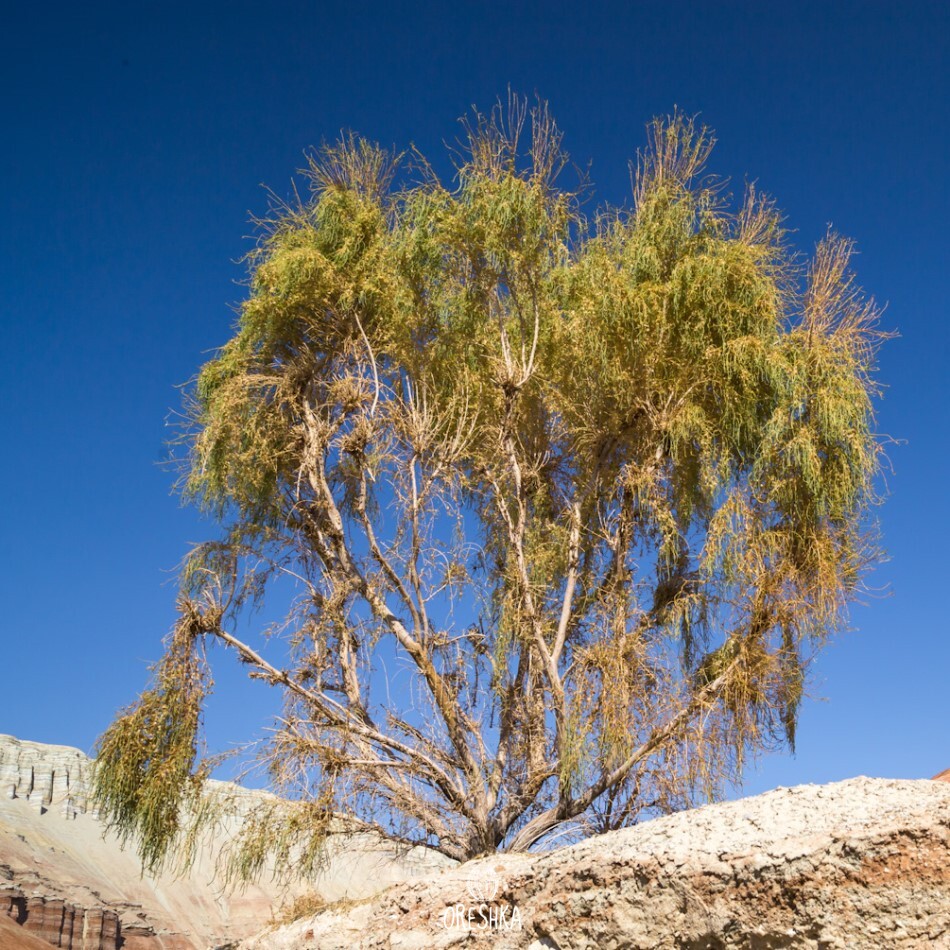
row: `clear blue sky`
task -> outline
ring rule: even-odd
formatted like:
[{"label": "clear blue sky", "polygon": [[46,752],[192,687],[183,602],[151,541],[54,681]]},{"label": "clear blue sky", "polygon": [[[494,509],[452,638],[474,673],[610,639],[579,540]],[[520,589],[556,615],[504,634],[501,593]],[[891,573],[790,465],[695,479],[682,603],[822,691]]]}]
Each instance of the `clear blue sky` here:
[{"label": "clear blue sky", "polygon": [[[700,115],[719,135],[712,170],[738,181],[751,177],[777,198],[802,249],[810,249],[829,223],[858,241],[860,281],[887,308],[884,325],[901,333],[882,353],[880,430],[906,442],[891,449],[890,497],[880,514],[890,559],[871,580],[893,593],[854,611],[855,630],[832,645],[818,664],[800,730],[798,756],[771,757],[750,778],[748,790],[862,774],[921,777],[949,767],[950,625],[947,621],[950,433],[946,396],[950,343],[946,306],[948,261],[948,4],[934,2],[650,3],[243,3],[158,3],[16,4],[4,13],[0,51],[3,96],[0,336],[3,351],[0,553],[0,732],[89,749],[118,708],[134,698],[173,618],[173,569],[188,545],[213,531],[170,496],[171,474],[159,465],[179,384],[228,336],[244,270],[235,262],[249,247],[248,214],[266,210],[263,182],[285,195],[304,150],[348,127],[398,147],[413,142],[436,159],[471,103],[487,109],[508,87],[549,98],[574,158],[590,166],[599,199],[622,203],[630,192],[626,162],[643,143],[646,120],[675,106]],[[218,748],[259,731],[268,703],[259,683],[240,688],[226,660],[209,716],[209,739]]]}]

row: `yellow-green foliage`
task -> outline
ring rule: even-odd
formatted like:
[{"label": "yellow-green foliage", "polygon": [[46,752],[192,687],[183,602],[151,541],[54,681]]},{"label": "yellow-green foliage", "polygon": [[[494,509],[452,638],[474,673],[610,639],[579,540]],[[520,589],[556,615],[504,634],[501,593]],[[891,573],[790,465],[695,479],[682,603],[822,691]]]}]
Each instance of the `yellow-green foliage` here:
[{"label": "yellow-green foliage", "polygon": [[[542,105],[530,117],[516,102],[508,118],[497,112],[470,122],[452,185],[443,184],[419,155],[395,156],[353,136],[312,159],[310,199],[275,211],[250,258],[250,288],[233,337],[202,370],[190,395],[184,492],[225,524],[223,539],[194,549],[182,574],[185,599],[216,605],[217,621],[177,634],[149,692],[101,740],[99,790],[105,812],[155,860],[168,846],[196,759],[195,738],[205,683],[193,641],[208,632],[227,642],[256,677],[287,691],[287,711],[266,754],[278,785],[321,803],[317,811],[249,819],[237,864],[239,877],[257,874],[274,852],[282,862],[314,858],[334,809],[404,841],[434,843],[456,858],[528,843],[560,822],[595,818],[604,828],[631,821],[645,802],[669,809],[736,776],[747,753],[793,736],[809,655],[843,619],[874,552],[868,516],[881,451],[873,430],[875,309],[852,282],[849,242],[829,233],[805,267],[788,245],[777,208],[752,188],[735,200],[706,171],[712,135],[680,115],[655,121],[636,169],[632,207],[585,214],[586,183],[566,189],[560,134]],[[247,601],[259,602],[276,576],[297,584],[285,621],[260,654],[225,637],[223,624]],[[414,676],[381,696],[377,679],[393,654]]]},{"label": "yellow-green foliage", "polygon": [[182,814],[185,804],[198,800],[205,771],[196,767],[201,705],[210,685],[196,639],[200,634],[204,619],[186,614],[176,628],[163,658],[154,670],[154,685],[143,693],[136,704],[122,713],[98,741],[94,777],[94,792],[105,818],[117,829],[124,842],[131,840],[139,847],[144,867],[152,871],[159,870],[182,829]]}]

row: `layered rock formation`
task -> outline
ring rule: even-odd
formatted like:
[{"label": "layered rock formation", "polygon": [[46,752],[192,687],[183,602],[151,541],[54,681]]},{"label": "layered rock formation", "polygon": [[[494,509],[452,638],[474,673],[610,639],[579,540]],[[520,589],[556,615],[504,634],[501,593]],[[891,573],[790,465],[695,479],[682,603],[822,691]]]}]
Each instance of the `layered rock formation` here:
[{"label": "layered rock formation", "polygon": [[49,950],[49,944],[25,931],[23,927],[18,925],[6,917],[0,915],[0,950]]},{"label": "layered rock formation", "polygon": [[90,761],[78,749],[20,741],[10,736],[0,735],[0,799],[18,799],[29,804],[40,814],[44,814],[51,808],[55,808],[60,816],[66,819],[73,819],[86,812],[88,804],[87,780]]},{"label": "layered rock formation", "polygon": [[488,858],[441,872],[427,880],[397,885],[369,902],[338,906],[241,944],[244,950],[347,950],[351,948],[526,948],[530,950],[637,948],[656,950],[721,950],[725,948],[821,948],[825,950],[883,950],[887,948],[950,949],[950,786],[942,782],[858,778],[837,784],[786,789],[655,820],[553,852]]},{"label": "layered rock formation", "polygon": [[[115,910],[81,907],[57,898],[46,898],[36,894],[27,897],[18,887],[12,886],[0,890],[0,914],[21,927],[21,932],[57,947],[73,947],[107,950],[120,946],[120,935],[119,915]],[[121,942],[123,950],[136,950],[137,943],[144,948],[159,945],[155,943],[143,943],[130,927]],[[147,933],[146,940],[153,935]]]},{"label": "layered rock formation", "polygon": [[[0,735],[0,950],[40,945],[79,950],[199,950],[228,943],[260,930],[284,901],[301,892],[315,890],[328,900],[366,897],[391,884],[430,871],[444,860],[420,850],[405,855],[368,836],[341,838],[329,848],[327,867],[316,880],[293,882],[288,889],[266,879],[235,893],[226,890],[216,876],[216,861],[222,840],[206,841],[187,876],[142,876],[137,856],[104,830],[89,802],[90,760],[77,749],[27,742]],[[210,783],[234,805],[234,819],[221,825],[222,835],[237,827],[242,812],[267,795],[220,783]]]}]

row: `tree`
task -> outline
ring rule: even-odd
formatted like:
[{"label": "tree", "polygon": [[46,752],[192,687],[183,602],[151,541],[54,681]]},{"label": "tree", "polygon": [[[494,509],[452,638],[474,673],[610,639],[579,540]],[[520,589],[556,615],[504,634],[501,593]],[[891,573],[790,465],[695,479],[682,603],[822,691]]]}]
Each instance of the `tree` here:
[{"label": "tree", "polygon": [[[870,511],[881,453],[873,422],[876,309],[852,282],[849,242],[829,233],[806,267],[789,248],[776,207],[749,186],[737,207],[705,169],[712,135],[681,115],[656,121],[633,173],[634,204],[584,218],[584,184],[570,192],[557,184],[567,161],[548,109],[515,103],[467,123],[454,186],[444,185],[420,156],[398,157],[351,135],[309,161],[310,198],[275,208],[250,259],[250,286],[234,336],[202,370],[190,392],[183,493],[221,522],[223,534],[191,551],[181,571],[180,617],[151,685],[100,739],[97,793],[104,815],[156,865],[168,852],[200,794],[201,705],[211,686],[206,647],[216,641],[285,697],[285,711],[261,756],[289,804],[249,821],[238,850],[243,871],[257,870],[270,843],[314,853],[336,817],[407,843],[425,843],[456,859],[529,848],[557,830],[584,835],[685,806],[738,778],[749,753],[793,740],[807,661],[841,624],[875,552]],[[256,603],[287,595],[285,620],[257,643],[238,638],[234,621]]]}]

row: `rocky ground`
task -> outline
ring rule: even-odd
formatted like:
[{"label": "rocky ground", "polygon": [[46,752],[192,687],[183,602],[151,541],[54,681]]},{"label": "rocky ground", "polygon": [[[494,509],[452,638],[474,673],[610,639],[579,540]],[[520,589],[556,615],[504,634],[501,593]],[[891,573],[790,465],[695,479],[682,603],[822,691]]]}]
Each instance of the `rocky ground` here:
[{"label": "rocky ground", "polygon": [[492,948],[638,950],[722,948],[820,948],[824,950],[884,950],[888,948],[950,948],[950,783],[858,778],[829,785],[782,789],[743,800],[703,807],[544,854],[494,857],[444,871],[425,880],[396,885],[374,899],[331,907],[315,916],[246,941],[244,950],[347,950],[351,948]]}]

